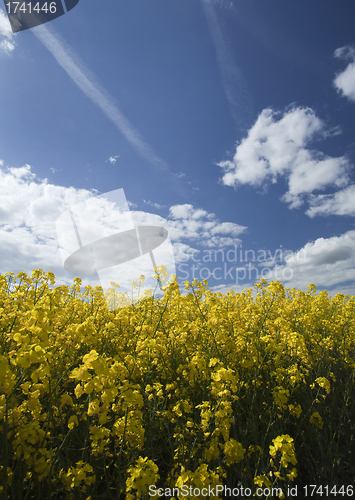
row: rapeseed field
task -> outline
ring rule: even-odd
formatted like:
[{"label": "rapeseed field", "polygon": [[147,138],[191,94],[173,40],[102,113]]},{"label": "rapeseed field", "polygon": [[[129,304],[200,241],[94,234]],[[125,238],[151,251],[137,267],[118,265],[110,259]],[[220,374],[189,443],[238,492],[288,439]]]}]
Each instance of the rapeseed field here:
[{"label": "rapeseed field", "polygon": [[[16,287],[9,291],[9,273],[0,277],[0,316],[1,338],[0,369],[0,498],[18,500],[72,500],[174,498],[228,498],[228,491],[250,493],[270,499],[272,488],[278,488],[278,498],[290,498],[296,487],[299,499],[310,495],[309,485],[316,485],[313,497],[322,495],[335,498],[352,496],[352,486],[355,481],[355,344],[354,297],[337,294],[334,298],[310,284],[305,292],[284,288],[281,283],[262,281],[242,293],[212,293],[205,282],[186,283],[187,295],[181,295],[176,278],[165,283],[163,298],[150,297],[111,311],[100,287],[86,287],[82,293],[78,277],[71,287],[55,285],[55,275],[38,270],[27,276],[24,272],[12,277]],[[207,495],[197,495],[196,491],[207,491]],[[217,485],[225,485],[221,494]]]}]

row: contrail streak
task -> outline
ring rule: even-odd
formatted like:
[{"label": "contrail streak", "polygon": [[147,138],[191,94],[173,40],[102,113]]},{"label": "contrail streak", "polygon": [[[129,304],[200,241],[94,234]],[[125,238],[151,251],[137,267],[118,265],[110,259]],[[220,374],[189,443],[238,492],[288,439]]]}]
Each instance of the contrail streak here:
[{"label": "contrail streak", "polygon": [[159,173],[168,177],[181,188],[180,184],[168,163],[159,157],[134,126],[129,121],[118,108],[113,99],[100,85],[96,80],[95,76],[87,69],[69,46],[62,40],[44,25],[33,29],[34,34],[51,53],[60,65],[79,88],[91,101],[99,107],[140,155],[147,160],[157,168]]},{"label": "contrail streak", "polygon": [[206,18],[212,40],[215,48],[217,59],[221,74],[225,93],[230,106],[230,110],[238,130],[244,132],[250,125],[253,120],[252,103],[251,97],[241,70],[237,67],[229,50],[218,21],[213,4],[213,0],[201,0],[202,7]]}]

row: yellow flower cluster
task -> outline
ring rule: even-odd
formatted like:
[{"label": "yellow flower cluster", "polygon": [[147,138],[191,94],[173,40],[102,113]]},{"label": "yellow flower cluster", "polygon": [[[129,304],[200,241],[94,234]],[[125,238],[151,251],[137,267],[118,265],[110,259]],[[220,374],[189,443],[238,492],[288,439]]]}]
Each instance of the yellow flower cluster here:
[{"label": "yellow flower cluster", "polygon": [[313,424],[321,430],[323,427],[323,422],[322,418],[319,413],[320,412],[314,412],[311,416],[309,420],[311,424]]},{"label": "yellow flower cluster", "polygon": [[[210,496],[211,500],[221,500],[216,494],[216,486],[220,485],[225,475],[220,467],[217,467],[215,471],[208,470],[208,464],[201,464],[195,471],[185,470],[184,466],[181,467],[181,471],[176,480],[174,486],[175,487],[170,489],[174,492],[174,488],[178,491],[180,490],[184,492],[184,487],[191,491],[191,494],[184,495],[184,493],[178,497],[180,500],[191,500],[198,499],[202,500],[207,497],[200,494],[196,496],[196,492],[201,494],[204,488],[213,492]],[[175,497],[171,498],[175,500]]]},{"label": "yellow flower cluster", "polygon": [[[286,479],[281,475],[281,471],[277,469],[274,463],[274,459],[281,453],[281,457],[279,458],[280,466],[284,469],[288,468],[289,464],[296,465],[297,463],[294,446],[293,439],[288,435],[281,435],[274,439],[273,440],[273,445],[270,445],[270,450],[269,452],[271,456],[270,462],[275,471],[273,474],[278,478],[282,480]],[[297,476],[297,472],[296,468],[293,468],[292,471],[287,474],[287,477],[292,480]]]},{"label": "yellow flower cluster", "polygon": [[86,487],[85,485],[89,485],[95,483],[96,478],[93,472],[93,467],[90,465],[80,460],[75,467],[70,467],[66,474],[62,469],[59,474],[59,475],[63,483],[66,487],[66,490],[69,491],[72,489],[77,488],[83,483],[85,484],[79,489],[85,493]]},{"label": "yellow flower cluster", "polygon": [[[75,279],[72,287],[56,286],[54,274],[36,270],[28,277],[24,272],[12,279],[16,287],[10,292],[8,285],[9,275],[0,276],[0,494],[2,498],[68,498],[88,500],[98,498],[150,498],[150,486],[179,492],[183,485],[201,489],[223,484],[229,487],[280,487],[284,495],[289,484],[328,484],[330,475],[339,484],[351,483],[353,437],[355,433],[354,383],[355,371],[355,298],[338,294],[334,298],[310,285],[305,292],[284,288],[281,283],[262,280],[253,289],[239,293],[215,294],[208,290],[206,282],[186,284],[187,295],[182,296],[176,279],[170,279],[164,287],[164,297],[158,299],[143,293],[144,300],[128,300],[125,307],[114,309],[120,296],[115,282],[106,299],[100,287],[80,289],[80,279]],[[140,294],[145,281],[142,275],[134,285]],[[160,284],[167,281],[163,269],[155,275]],[[193,498],[187,494],[172,493],[172,498]],[[328,467],[315,466],[315,457]]]},{"label": "yellow flower cluster", "polygon": [[155,485],[159,477],[157,465],[151,460],[148,460],[148,457],[143,458],[139,457],[135,466],[131,466],[128,470],[129,477],[126,481],[127,500],[134,500],[136,497],[132,494],[128,492],[132,491],[136,491],[137,496],[140,497],[142,493],[148,492],[149,485]]}]

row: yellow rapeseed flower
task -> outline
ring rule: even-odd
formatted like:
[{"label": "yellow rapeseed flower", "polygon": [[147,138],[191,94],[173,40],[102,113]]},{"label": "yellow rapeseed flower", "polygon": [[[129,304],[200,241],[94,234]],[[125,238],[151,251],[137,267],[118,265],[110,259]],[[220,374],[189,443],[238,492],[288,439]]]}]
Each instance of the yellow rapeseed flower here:
[{"label": "yellow rapeseed flower", "polygon": [[244,457],[246,451],[243,447],[241,443],[237,442],[235,439],[231,438],[230,440],[225,443],[224,448],[223,450],[226,457],[226,463],[228,466],[234,463],[239,463]]},{"label": "yellow rapeseed flower", "polygon": [[126,492],[128,493],[133,490],[136,490],[138,499],[142,494],[147,492],[150,485],[155,485],[160,476],[159,477],[158,471],[158,467],[152,460],[148,460],[148,457],[139,457],[135,466],[128,467],[128,477],[126,481]]},{"label": "yellow rapeseed flower", "polygon": [[287,468],[289,463],[296,465],[297,463],[293,441],[293,438],[286,434],[287,435],[281,435],[274,439],[273,440],[273,445],[269,446],[270,451],[269,452],[273,459],[276,459],[278,453],[281,453],[280,464],[285,468]]},{"label": "yellow rapeseed flower", "polygon": [[76,426],[78,426],[78,419],[76,415],[73,415],[69,418],[68,423],[68,427],[69,429],[73,429]]},{"label": "yellow rapeseed flower", "polygon": [[318,384],[320,387],[325,388],[326,392],[329,394],[331,391],[330,386],[330,382],[324,377],[320,377],[315,380]]},{"label": "yellow rapeseed flower", "polygon": [[322,429],[323,427],[323,422],[322,418],[319,413],[320,412],[314,412],[311,416],[309,420],[311,424],[314,424],[317,428]]}]

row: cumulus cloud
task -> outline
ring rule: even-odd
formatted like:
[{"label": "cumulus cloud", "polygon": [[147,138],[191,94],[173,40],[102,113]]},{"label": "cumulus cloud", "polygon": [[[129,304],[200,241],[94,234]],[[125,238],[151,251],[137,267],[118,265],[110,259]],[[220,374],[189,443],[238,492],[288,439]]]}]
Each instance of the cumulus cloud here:
[{"label": "cumulus cloud", "polygon": [[[355,295],[355,231],[353,230],[340,235],[329,238],[319,238],[313,242],[308,243],[297,252],[292,255],[284,266],[276,266],[272,271],[271,279],[276,279],[284,274],[289,278],[286,282],[287,286],[302,289],[304,290],[310,283],[314,283],[318,287],[331,291],[333,295],[336,293],[350,293]],[[291,271],[283,272],[286,267]]]},{"label": "cumulus cloud", "polygon": [[188,203],[183,205],[175,205],[170,208],[168,220],[167,221],[170,235],[173,240],[180,241],[184,239],[190,240],[199,245],[212,248],[218,247],[221,248],[239,243],[241,240],[237,237],[245,232],[247,228],[243,226],[233,223],[221,223],[213,213],[209,213],[203,209],[199,208],[195,208]]},{"label": "cumulus cloud", "polygon": [[177,265],[181,263],[187,262],[192,260],[194,255],[200,251],[198,249],[193,247],[186,243],[174,243],[174,254],[175,262]]},{"label": "cumulus cloud", "polygon": [[346,97],[351,101],[355,102],[355,49],[350,46],[344,46],[336,50],[334,55],[338,58],[346,61],[350,61],[347,66],[345,70],[339,73],[336,77],[333,82],[336,89],[342,96]]},{"label": "cumulus cloud", "polygon": [[285,111],[282,115],[269,108],[262,111],[253,127],[249,131],[247,137],[238,144],[234,158],[230,161],[223,161],[218,164],[225,172],[221,182],[226,185],[236,187],[242,184],[249,184],[253,186],[259,186],[268,182],[276,183],[279,177],[286,177],[288,181],[288,190],[282,198],[292,208],[299,208],[304,202],[305,196],[316,190],[322,190],[329,186],[343,187],[347,185],[349,162],[345,157],[332,158],[320,152],[309,148],[310,142],[316,139],[325,137],[329,135],[325,128],[325,124],[317,117],[311,108],[294,107]]},{"label": "cumulus cloud", "polygon": [[[97,192],[50,184],[46,179],[38,179],[28,164],[18,168],[5,167],[0,160],[0,235],[1,273],[25,271],[30,274],[33,269],[51,270],[56,276],[57,284],[72,284],[75,275],[64,269],[58,246],[56,222],[63,212],[95,196]],[[265,262],[253,263],[255,267],[267,269],[269,274],[264,278],[284,282],[286,286],[304,289],[312,282],[334,293],[355,293],[355,231],[350,231],[342,235],[326,239],[320,238],[308,244],[281,262],[275,258]],[[219,221],[215,215],[201,208],[187,204],[172,206],[166,218],[143,211],[131,210],[130,212],[134,226],[159,226],[167,229],[171,239],[176,264],[196,262],[195,257],[210,250],[232,247],[241,243],[239,236],[245,232],[246,228],[237,224]],[[253,273],[250,284],[220,284],[215,290],[234,289],[239,291],[243,288],[252,286],[257,280]],[[102,226],[112,225],[111,211],[108,211]],[[84,285],[93,283],[81,275]],[[132,275],[120,277],[132,279]]]},{"label": "cumulus cloud", "polygon": [[213,218],[215,214],[208,214],[205,210],[201,209],[196,209],[190,204],[186,204],[182,205],[176,205],[170,208],[170,217],[174,219],[199,219],[203,217]]},{"label": "cumulus cloud", "polygon": [[0,8],[0,51],[4,53],[9,55],[15,48],[15,43],[13,40],[14,35],[11,29],[10,23],[6,14]]},{"label": "cumulus cloud", "polygon": [[333,194],[327,195],[317,195],[319,196],[312,195],[310,201],[310,207],[306,212],[306,214],[313,218],[314,216],[321,215],[325,216],[328,215],[344,215],[355,216],[355,185],[351,185]]},{"label": "cumulus cloud", "polygon": [[71,187],[56,186],[48,183],[47,179],[38,179],[28,164],[20,168],[0,168],[0,237],[1,273],[10,272],[17,273],[21,271],[31,272],[35,269],[42,268],[63,276],[63,269],[58,250],[55,222],[64,210],[92,196],[92,192]]},{"label": "cumulus cloud", "polygon": [[[246,227],[233,223],[221,223],[215,215],[200,208],[195,208],[189,204],[170,206],[168,217],[166,219],[158,215],[145,212],[137,211],[131,213],[136,225],[160,225],[166,228],[174,245],[178,244],[191,245],[189,244],[199,245],[203,247],[220,248],[240,243],[239,236],[246,231]],[[186,250],[188,247],[182,247]]]},{"label": "cumulus cloud", "polygon": [[[50,184],[47,179],[39,179],[28,164],[18,168],[4,167],[0,160],[0,253],[2,257],[0,273],[11,272],[17,273],[21,271],[31,274],[33,269],[41,269],[54,272],[58,283],[71,284],[75,276],[64,268],[58,245],[57,220],[68,209],[74,210],[77,205],[88,200],[99,193],[95,190],[78,189]],[[159,226],[167,229],[173,245],[173,251],[177,261],[186,261],[186,257],[196,250],[196,246],[217,247],[230,245],[240,241],[237,237],[247,228],[235,224],[219,221],[214,214],[210,214],[205,210],[188,205],[175,205],[170,208],[169,214],[166,218],[143,211],[131,210],[130,214],[134,226]],[[115,223],[112,217],[112,210],[106,210],[101,226],[96,229],[104,233],[108,227],[114,228]],[[84,284],[93,284],[92,279],[81,276]],[[85,234],[81,233],[81,244],[86,246]],[[134,204],[128,202],[129,208],[137,208]],[[122,277],[122,279],[132,279],[131,275]],[[94,220],[97,210],[90,220]],[[106,208],[100,205],[100,210]],[[100,221],[95,221],[96,226]]]},{"label": "cumulus cloud", "polygon": [[328,238],[319,238],[313,242],[308,243],[296,252],[282,250],[283,259],[280,259],[280,253],[276,252],[273,257],[265,261],[244,263],[243,267],[238,267],[238,275],[244,282],[225,283],[212,287],[210,291],[225,293],[232,290],[239,294],[244,290],[252,288],[262,277],[269,282],[274,281],[282,282],[285,287],[305,290],[311,284],[315,284],[318,290],[327,290],[332,297],[338,293],[355,295],[355,231],[349,231],[341,235]]}]

